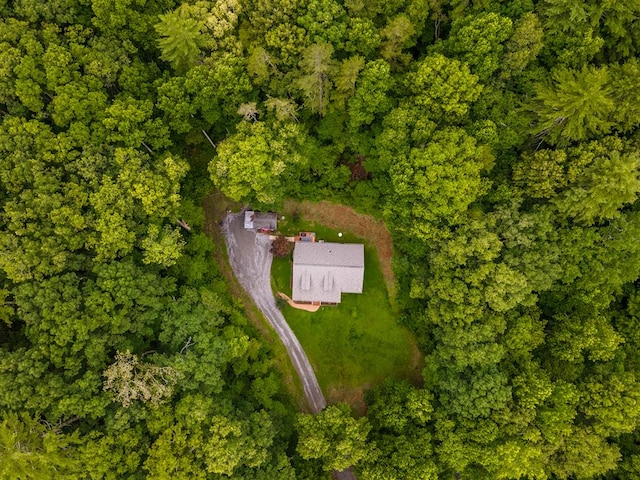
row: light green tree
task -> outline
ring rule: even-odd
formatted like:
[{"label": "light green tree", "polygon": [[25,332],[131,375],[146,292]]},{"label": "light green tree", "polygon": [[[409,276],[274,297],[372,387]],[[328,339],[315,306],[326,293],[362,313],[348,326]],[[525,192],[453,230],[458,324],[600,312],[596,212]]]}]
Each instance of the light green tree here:
[{"label": "light green tree", "polygon": [[383,114],[388,112],[392,105],[392,101],[388,93],[394,83],[391,77],[390,66],[388,63],[382,60],[376,60],[365,65],[356,82],[355,91],[348,104],[349,122],[350,127],[354,129],[364,125],[370,125],[374,120],[377,115]]},{"label": "light green tree", "polygon": [[37,418],[33,418],[25,414],[19,416],[13,413],[3,415],[0,424],[0,480],[35,480],[47,478],[75,479],[80,472],[80,465],[78,461],[76,446],[79,442],[77,435],[65,435],[51,427],[47,426]]},{"label": "light green tree", "polygon": [[401,14],[389,19],[387,25],[381,30],[380,35],[382,39],[380,53],[383,59],[397,67],[405,66],[410,60],[410,55],[402,51],[409,48],[415,44],[415,37],[416,29],[410,18],[405,14]]},{"label": "light green tree", "polygon": [[161,58],[171,63],[174,69],[181,74],[197,64],[200,54],[200,49],[204,44],[205,40],[201,32],[202,23],[188,17],[179,9],[159,16],[161,22],[155,25],[155,30],[160,36],[158,43],[162,52]]},{"label": "light green tree", "polygon": [[505,51],[501,66],[503,78],[507,78],[520,73],[536,58],[542,49],[543,45],[543,32],[542,27],[538,18],[534,13],[528,12],[521,17],[515,22],[513,32],[511,36],[505,45]]},{"label": "light green tree", "polygon": [[361,72],[365,65],[364,58],[359,56],[353,56],[342,61],[336,69],[334,75],[334,79],[335,89],[332,98],[333,109],[338,110],[344,110],[348,101],[354,94],[356,90],[356,85]]},{"label": "light green tree", "polygon": [[533,133],[554,145],[562,146],[573,142],[594,139],[609,132],[613,125],[611,116],[615,108],[608,71],[607,67],[585,67],[581,70],[559,70],[553,73],[549,82],[541,83],[536,86],[536,95],[525,107],[534,114],[535,124]]},{"label": "light green tree", "polygon": [[288,181],[297,170],[308,161],[299,152],[305,137],[297,123],[281,123],[269,124],[262,122],[243,122],[238,125],[238,131],[219,144],[216,156],[209,165],[209,171],[214,184],[235,201],[249,201],[253,199],[266,204],[273,204],[285,195]]},{"label": "light green tree", "polygon": [[637,59],[633,58],[622,65],[611,65],[612,91],[616,106],[613,116],[617,129],[624,132],[632,131],[637,126],[640,121],[640,93],[638,90],[636,80],[640,75],[640,64]]},{"label": "light green tree", "polygon": [[477,15],[469,16],[453,22],[450,36],[443,45],[444,51],[451,57],[458,58],[466,64],[474,74],[478,75],[481,81],[486,81],[495,71],[499,69],[505,42],[511,35],[513,29],[511,20],[494,13],[481,13]]},{"label": "light green tree", "polygon": [[366,442],[370,427],[366,418],[356,420],[350,416],[350,407],[346,404],[330,405],[317,415],[302,414],[298,416],[297,422],[299,437],[297,448],[298,453],[305,459],[320,459],[325,471],[342,470],[356,465],[371,455],[371,446]]},{"label": "light green tree", "polygon": [[305,104],[310,108],[312,112],[317,113],[322,117],[326,113],[329,102],[328,98],[333,84],[332,80],[335,62],[332,58],[333,48],[330,44],[314,44],[304,50],[300,64],[302,75],[295,83],[303,92]]},{"label": "light green tree", "polygon": [[407,158],[398,158],[391,168],[390,174],[394,187],[395,195],[389,208],[397,218],[396,223],[408,232],[421,238],[430,238],[441,223],[456,224],[460,222],[470,204],[487,191],[488,182],[480,176],[484,166],[481,159],[482,154],[474,139],[459,129],[450,128],[436,133],[431,141],[423,148],[413,148]]},{"label": "light green tree", "polygon": [[620,209],[626,205],[633,204],[640,193],[640,156],[636,153],[619,152],[614,150],[606,152],[600,150],[593,162],[581,173],[566,191],[554,199],[554,203],[561,212],[583,224],[589,225],[612,219],[621,215]]},{"label": "light green tree", "polygon": [[415,70],[406,75],[405,87],[413,96],[410,101],[422,109],[422,114],[431,119],[449,123],[454,123],[465,117],[469,111],[471,105],[479,96],[482,91],[482,87],[478,82],[478,77],[470,72],[469,67],[460,61],[451,59],[439,54],[433,54],[426,57],[415,65]]}]

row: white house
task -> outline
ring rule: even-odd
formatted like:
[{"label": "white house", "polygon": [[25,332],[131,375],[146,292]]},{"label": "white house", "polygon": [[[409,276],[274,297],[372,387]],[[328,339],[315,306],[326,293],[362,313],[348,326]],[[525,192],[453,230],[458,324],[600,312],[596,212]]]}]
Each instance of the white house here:
[{"label": "white house", "polygon": [[347,244],[320,242],[296,242],[293,254],[292,295],[292,300],[299,303],[330,304],[340,303],[342,293],[362,293],[364,276],[364,244]]}]

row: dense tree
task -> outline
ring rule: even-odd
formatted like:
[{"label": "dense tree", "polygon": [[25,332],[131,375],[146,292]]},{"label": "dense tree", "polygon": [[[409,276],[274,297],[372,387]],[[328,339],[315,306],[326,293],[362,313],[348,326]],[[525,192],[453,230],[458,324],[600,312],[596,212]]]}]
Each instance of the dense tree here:
[{"label": "dense tree", "polygon": [[593,32],[594,37],[598,36],[603,39],[599,48],[604,45],[610,55],[616,58],[623,58],[637,52],[637,45],[627,33],[636,20],[638,11],[640,11],[640,3],[633,1],[623,5],[618,2],[602,2],[590,1],[582,2],[574,0],[553,0],[540,4],[540,9],[545,18],[545,23],[554,39],[554,43],[562,44],[572,37],[579,36],[584,32]]},{"label": "dense tree", "polygon": [[[634,203],[640,190],[640,159],[636,152],[625,152],[621,147],[619,140],[610,138],[600,143],[593,142],[583,148],[577,148],[574,152],[571,159],[577,164],[583,165],[583,170],[578,173],[574,181],[567,190],[563,192],[555,202],[559,210],[583,224],[590,224],[604,221],[620,216],[620,210],[624,205]],[[583,159],[585,155],[589,160]]]},{"label": "dense tree", "polygon": [[561,70],[554,72],[551,82],[536,85],[536,95],[530,106],[535,115],[535,133],[550,143],[558,145],[566,145],[571,142],[589,140],[610,132],[612,125],[610,119],[615,106],[611,93],[608,70],[603,68],[586,67],[579,71],[569,70]]},{"label": "dense tree", "polygon": [[221,58],[211,59],[204,65],[199,65],[189,70],[185,76],[173,77],[162,83],[158,89],[157,107],[161,110],[168,125],[177,133],[185,133],[195,128],[207,130],[213,128],[217,131],[224,130],[227,123],[232,119],[236,122],[238,108],[248,100],[246,96],[251,90],[250,82],[248,76],[244,71],[244,60],[232,54],[224,54]]},{"label": "dense tree", "polygon": [[176,70],[181,73],[187,70],[196,64],[199,58],[200,48],[204,43],[204,39],[200,31],[202,26],[195,20],[188,18],[181,14],[181,9],[160,16],[160,22],[154,27],[160,36],[158,43],[162,52],[161,58],[171,63]]},{"label": "dense tree", "polygon": [[304,2],[305,10],[297,17],[297,23],[305,30],[310,41],[315,44],[327,43],[332,45],[336,48],[342,48],[347,32],[347,18],[346,13],[340,2],[333,0],[312,0]]},{"label": "dense tree", "polygon": [[403,226],[409,234],[425,238],[431,238],[443,223],[455,225],[459,223],[468,207],[486,191],[488,184],[480,175],[484,167],[481,152],[473,138],[458,129],[447,129],[437,133],[425,147],[412,149],[407,159],[398,159],[391,169],[391,176],[396,194],[396,201],[392,207],[393,214],[398,216],[397,224]]},{"label": "dense tree", "polygon": [[298,416],[299,441],[297,447],[298,453],[305,459],[320,459],[324,469],[328,471],[335,470],[343,470],[362,461],[372,454],[371,447],[366,442],[367,435],[370,429],[366,418],[356,420],[351,417],[349,406],[345,404],[331,405],[316,416],[302,414]]},{"label": "dense tree", "polygon": [[88,3],[93,14],[88,23],[87,27],[94,27],[105,36],[117,37],[128,43],[133,47],[139,46],[155,55],[157,51],[155,43],[154,25],[158,23],[158,16],[174,6],[174,2],[170,0],[155,2],[133,2],[129,0],[92,0]]},{"label": "dense tree", "polygon": [[381,55],[383,59],[392,64],[398,66],[403,66],[409,63],[410,59],[410,55],[402,51],[414,45],[415,27],[410,18],[404,14],[401,14],[389,19],[388,23],[380,33],[382,39],[381,48]]},{"label": "dense tree", "polygon": [[470,104],[476,100],[482,91],[482,86],[478,84],[478,78],[471,73],[467,65],[456,60],[452,60],[440,54],[433,54],[418,62],[415,71],[408,74],[405,85],[409,92],[413,93],[412,102],[421,109],[424,115],[431,119],[448,123],[454,123],[463,118],[469,110]]},{"label": "dense tree", "polygon": [[537,56],[543,48],[543,32],[538,17],[533,13],[529,12],[521,17],[514,25],[513,33],[505,45],[505,53],[503,58],[502,75],[507,78],[513,75],[520,74]]},{"label": "dense tree", "polygon": [[302,75],[298,80],[297,84],[302,91],[307,106],[314,112],[322,116],[326,113],[330,88],[332,84],[330,75],[333,70],[333,63],[331,58],[333,51],[331,44],[314,44],[307,48],[303,53],[300,65],[302,71]]},{"label": "dense tree", "polygon": [[616,107],[613,117],[617,129],[623,132],[633,131],[638,125],[638,111],[640,108],[640,99],[639,94],[633,79],[639,74],[640,68],[637,59],[634,58],[621,65],[613,65],[611,68],[613,83],[613,95]]},{"label": "dense tree", "polygon": [[478,76],[480,80],[485,81],[499,68],[505,41],[511,37],[512,31],[512,24],[511,20],[494,13],[486,13],[471,17],[466,17],[453,23],[449,38],[443,43],[445,51],[452,57],[457,57],[470,67],[471,71]]},{"label": "dense tree", "polygon": [[37,418],[32,418],[25,415],[8,414],[2,418],[0,425],[0,478],[22,480],[55,477],[68,479],[75,478],[80,471],[80,465],[74,447],[78,442],[77,435],[64,435],[59,428],[48,426]]},{"label": "dense tree", "polygon": [[298,125],[293,123],[282,123],[270,124],[262,122],[250,123],[244,122],[239,124],[237,133],[229,137],[218,146],[217,155],[209,167],[213,182],[227,195],[237,201],[254,199],[265,204],[272,204],[283,197],[287,179],[292,177],[296,169],[300,169],[308,161],[297,152],[304,140],[304,134]]},{"label": "dense tree", "polygon": [[573,148],[552,150],[544,149],[524,156],[524,161],[514,167],[514,178],[518,184],[522,186],[527,195],[533,198],[549,198],[561,213],[570,217],[583,224],[590,225],[612,219],[621,215],[620,209],[626,204],[632,204],[636,199],[639,187],[638,158],[635,149],[617,137],[607,137],[599,141],[589,142]]},{"label": "dense tree", "polygon": [[370,125],[374,120],[376,116],[387,113],[393,103],[389,97],[388,92],[393,86],[389,64],[381,60],[376,61],[365,64],[363,69],[356,81],[353,96],[349,99],[348,106],[350,127],[353,128]]},{"label": "dense tree", "polygon": [[[194,2],[129,0],[0,1],[0,411],[0,478],[249,478],[259,480],[316,479],[350,466],[361,479],[510,478],[636,478],[639,470],[640,244],[638,129],[640,113],[638,52],[640,47],[639,1],[556,0],[504,2],[493,0],[198,0]],[[398,319],[413,331],[426,358],[421,388],[397,379],[370,386],[364,417],[356,420],[347,406],[330,406],[317,416],[295,417],[271,352],[230,297],[234,288],[211,259],[225,249],[208,238],[219,219],[199,208],[212,185],[233,200],[274,206],[286,197],[347,203],[385,219],[393,237]],[[227,202],[209,196],[207,208],[227,210]]]}]

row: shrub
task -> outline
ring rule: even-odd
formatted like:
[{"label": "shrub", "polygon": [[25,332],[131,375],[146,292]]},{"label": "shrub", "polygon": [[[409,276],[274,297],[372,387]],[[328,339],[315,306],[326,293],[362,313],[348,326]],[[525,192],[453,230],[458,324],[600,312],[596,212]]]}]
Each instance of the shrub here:
[{"label": "shrub", "polygon": [[276,257],[285,257],[291,254],[293,250],[293,243],[288,241],[283,235],[278,235],[272,243],[271,249],[271,253]]}]

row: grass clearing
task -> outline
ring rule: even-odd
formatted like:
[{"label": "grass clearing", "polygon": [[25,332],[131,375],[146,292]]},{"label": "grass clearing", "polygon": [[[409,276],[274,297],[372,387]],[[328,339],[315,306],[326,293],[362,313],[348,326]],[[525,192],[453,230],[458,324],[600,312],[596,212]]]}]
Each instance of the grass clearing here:
[{"label": "grass clearing", "polygon": [[[284,302],[279,302],[281,310],[309,357],[328,402],[347,401],[358,411],[363,412],[363,391],[391,377],[407,378],[419,384],[422,365],[420,355],[414,338],[408,330],[397,323],[396,314],[389,299],[385,280],[375,248],[368,242],[348,231],[342,231],[342,237],[337,236],[340,231],[293,216],[280,223],[279,230],[288,236],[301,231],[314,231],[320,240],[350,243],[365,243],[365,273],[363,294],[343,294],[341,304],[337,306],[325,306],[315,313],[294,309]],[[274,259],[272,270],[273,289],[291,295],[291,276],[292,258]]]}]

